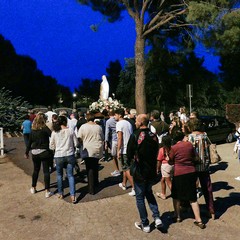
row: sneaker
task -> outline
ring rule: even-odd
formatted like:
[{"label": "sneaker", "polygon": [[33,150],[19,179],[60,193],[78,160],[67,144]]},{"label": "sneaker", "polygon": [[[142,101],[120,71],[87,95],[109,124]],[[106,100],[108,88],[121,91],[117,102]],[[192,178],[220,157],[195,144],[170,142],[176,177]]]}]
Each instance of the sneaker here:
[{"label": "sneaker", "polygon": [[126,190],[126,186],[125,186],[121,183],[119,183],[119,187],[123,189],[121,190]]},{"label": "sneaker", "polygon": [[150,226],[149,225],[145,226],[144,226],[140,223],[139,222],[135,222],[135,227],[138,229],[144,231],[142,232],[150,233]]},{"label": "sneaker", "polygon": [[157,229],[163,227],[163,224],[160,218],[155,218],[155,226]]},{"label": "sneaker", "polygon": [[135,195],[135,190],[132,188],[131,192],[128,193],[129,196],[135,196],[136,194]]},{"label": "sneaker", "polygon": [[116,171],[111,172],[111,175],[114,177],[120,176],[121,175],[119,171],[118,170],[114,170]]},{"label": "sneaker", "polygon": [[52,196],[54,194],[52,192],[48,191],[46,192],[45,193],[45,197],[48,198]]},{"label": "sneaker", "polygon": [[33,187],[31,187],[30,190],[31,194],[35,194],[36,193],[36,189]]},{"label": "sneaker", "polygon": [[234,179],[240,181],[240,176],[239,176]]},{"label": "sneaker", "polygon": [[83,161],[82,159],[80,163],[81,165],[85,163],[84,159]]}]

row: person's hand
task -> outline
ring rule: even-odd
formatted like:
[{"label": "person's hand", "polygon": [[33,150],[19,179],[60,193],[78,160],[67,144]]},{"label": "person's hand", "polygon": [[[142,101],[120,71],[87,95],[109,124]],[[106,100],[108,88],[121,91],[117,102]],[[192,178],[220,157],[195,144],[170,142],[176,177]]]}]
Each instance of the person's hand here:
[{"label": "person's hand", "polygon": [[24,154],[24,158],[28,159],[29,157],[29,155],[28,154]]}]

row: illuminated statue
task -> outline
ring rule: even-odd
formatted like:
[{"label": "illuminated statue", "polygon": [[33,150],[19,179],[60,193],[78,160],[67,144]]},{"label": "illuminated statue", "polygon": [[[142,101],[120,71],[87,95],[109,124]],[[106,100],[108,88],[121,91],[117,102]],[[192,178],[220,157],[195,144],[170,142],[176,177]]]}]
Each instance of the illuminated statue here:
[{"label": "illuminated statue", "polygon": [[109,84],[105,75],[102,76],[102,81],[100,87],[100,99],[103,100],[107,100],[109,96]]}]

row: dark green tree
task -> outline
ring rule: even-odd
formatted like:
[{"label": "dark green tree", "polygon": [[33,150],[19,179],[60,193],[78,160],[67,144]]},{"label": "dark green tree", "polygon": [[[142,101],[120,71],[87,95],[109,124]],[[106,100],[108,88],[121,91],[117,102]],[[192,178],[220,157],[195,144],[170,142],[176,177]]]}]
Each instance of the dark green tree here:
[{"label": "dark green tree", "polygon": [[[160,31],[169,30],[182,26],[191,25],[191,20],[198,25],[202,24],[201,19],[204,23],[204,27],[208,26],[214,22],[216,18],[221,18],[225,13],[221,7],[227,7],[229,2],[222,0],[193,1],[183,0],[115,0],[117,1],[109,0],[79,0],[80,3],[90,6],[93,10],[101,12],[103,15],[107,16],[109,21],[116,21],[121,12],[125,7],[128,12],[130,17],[134,20],[136,32],[135,53],[135,95],[137,112],[141,113],[146,112],[146,97],[145,84],[146,80],[145,55],[145,44],[148,36]],[[190,23],[188,24],[183,20],[187,15],[191,17],[187,18]],[[195,17],[196,12],[198,17]]]}]

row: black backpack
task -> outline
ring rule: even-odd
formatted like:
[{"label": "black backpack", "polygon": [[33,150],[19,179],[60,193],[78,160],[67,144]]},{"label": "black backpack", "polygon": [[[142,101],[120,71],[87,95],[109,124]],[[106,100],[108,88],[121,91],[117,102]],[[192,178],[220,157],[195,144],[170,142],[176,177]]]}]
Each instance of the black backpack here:
[{"label": "black backpack", "polygon": [[[158,148],[159,150],[158,140],[157,136],[148,129],[144,130],[142,130],[135,134],[136,145],[136,149],[135,154],[136,158],[135,161],[136,161],[139,168],[140,175],[142,176],[142,179],[139,177],[139,180],[155,180],[157,176],[156,171],[157,162]],[[136,176],[135,179],[136,181]]]}]

